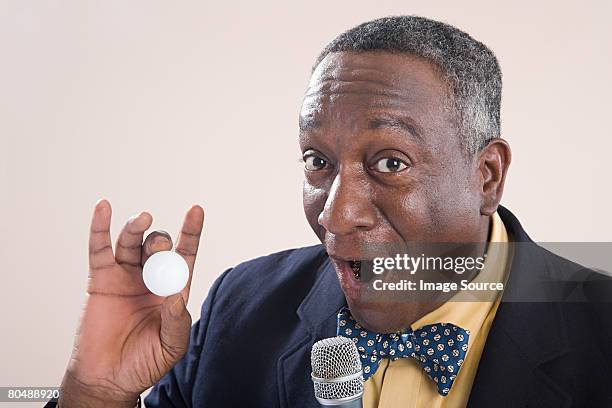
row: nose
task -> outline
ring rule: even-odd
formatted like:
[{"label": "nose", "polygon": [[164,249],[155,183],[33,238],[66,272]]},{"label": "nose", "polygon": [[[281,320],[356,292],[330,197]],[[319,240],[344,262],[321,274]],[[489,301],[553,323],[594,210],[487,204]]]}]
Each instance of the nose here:
[{"label": "nose", "polygon": [[371,200],[371,196],[367,184],[357,176],[338,173],[335,178],[332,184],[323,210],[318,217],[318,222],[322,226],[329,232],[335,235],[347,235],[359,231],[368,230],[372,229],[375,225],[377,217],[375,208]]}]

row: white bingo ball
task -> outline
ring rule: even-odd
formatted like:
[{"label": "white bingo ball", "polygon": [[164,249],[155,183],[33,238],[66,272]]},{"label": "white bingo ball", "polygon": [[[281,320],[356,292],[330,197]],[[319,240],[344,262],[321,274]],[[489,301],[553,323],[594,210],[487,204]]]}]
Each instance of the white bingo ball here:
[{"label": "white bingo ball", "polygon": [[178,293],[184,288],[188,281],[189,275],[189,269],[187,264],[182,256],[172,251],[161,251],[154,254],[148,258],[143,267],[143,279],[146,286],[151,292],[159,296],[168,296]]}]

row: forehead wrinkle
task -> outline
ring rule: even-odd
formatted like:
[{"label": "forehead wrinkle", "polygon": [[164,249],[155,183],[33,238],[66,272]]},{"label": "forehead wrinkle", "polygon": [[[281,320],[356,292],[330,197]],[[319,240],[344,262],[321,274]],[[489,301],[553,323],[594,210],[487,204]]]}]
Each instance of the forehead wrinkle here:
[{"label": "forehead wrinkle", "polygon": [[314,82],[316,83],[310,85],[306,94],[307,95],[318,93],[327,93],[344,92],[349,91],[353,88],[364,88],[368,89],[371,88],[375,89],[378,87],[385,89],[394,89],[396,84],[390,83],[384,80],[366,79],[342,79],[335,78]]},{"label": "forehead wrinkle", "polygon": [[[430,62],[414,56],[392,56],[394,61],[387,61],[391,56],[384,52],[379,57],[373,58],[371,53],[363,54],[346,52],[327,55],[312,74],[306,91],[305,98],[319,95],[344,94],[383,96],[417,103],[430,102],[441,102],[430,100],[433,96],[437,95],[445,98],[448,91],[446,83],[440,76],[436,68]],[[401,60],[415,64],[415,68],[403,64]],[[423,66],[427,69],[420,73],[418,68]]]},{"label": "forehead wrinkle", "polygon": [[370,106],[377,107],[386,107],[395,105],[398,102],[408,102],[413,103],[418,102],[418,94],[408,94],[404,92],[376,89],[368,90],[361,89],[359,90],[350,90],[330,92],[314,92],[306,94],[303,101],[303,106],[312,105],[322,105],[321,99],[326,98],[334,100],[338,97],[351,95],[360,96],[384,97],[387,100],[382,100],[379,98],[375,98],[367,104]]},{"label": "forehead wrinkle", "polygon": [[386,79],[360,78],[355,77],[353,78],[329,78],[320,80],[310,84],[307,90],[305,97],[321,94],[365,94],[370,93],[380,95],[400,95],[397,82],[385,80]]},{"label": "forehead wrinkle", "polygon": [[[313,83],[308,88],[304,98],[305,104],[313,100],[311,99],[349,95],[359,95],[377,97],[382,97],[399,102],[421,103],[431,98],[430,85],[419,82],[412,84],[393,83],[384,81],[359,79],[357,80],[331,80]],[[378,98],[374,98],[373,103],[385,103]]]},{"label": "forehead wrinkle", "polygon": [[351,80],[355,78],[363,77],[368,78],[377,77],[381,79],[389,81],[398,76],[397,70],[393,69],[385,70],[381,69],[381,65],[376,62],[368,61],[361,61],[352,59],[349,64],[339,61],[329,61],[321,69],[314,72],[312,78],[320,81],[337,79],[338,80]]},{"label": "forehead wrinkle", "polygon": [[415,100],[414,96],[407,95],[406,93],[395,91],[390,91],[378,89],[366,90],[362,89],[356,90],[328,91],[319,91],[306,94],[304,98],[305,101],[312,98],[329,97],[356,95],[383,97],[394,99],[401,101],[413,101]]},{"label": "forehead wrinkle", "polygon": [[[360,95],[383,96],[383,98],[377,97],[371,98],[362,110],[358,108],[361,112],[358,116],[372,116],[383,115],[409,117],[411,122],[422,130],[424,130],[420,119],[429,118],[427,110],[423,111],[424,105],[412,103],[414,101],[410,98],[400,94],[391,94],[387,93],[374,95],[370,93],[363,92],[339,93],[337,94],[315,94],[305,97],[303,103],[299,118],[300,124],[303,130],[319,127],[323,122],[326,116],[336,110],[333,106],[340,101],[341,96]],[[342,103],[356,104],[359,105],[359,101],[347,101]]]}]

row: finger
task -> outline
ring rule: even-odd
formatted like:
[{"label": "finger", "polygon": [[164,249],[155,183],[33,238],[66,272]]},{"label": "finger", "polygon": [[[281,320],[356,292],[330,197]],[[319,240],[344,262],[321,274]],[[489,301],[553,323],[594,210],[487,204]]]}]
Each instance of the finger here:
[{"label": "finger", "polygon": [[189,277],[187,285],[182,291],[185,302],[187,302],[197,253],[204,222],[204,211],[202,207],[198,205],[193,205],[187,213],[180,233],[175,251],[181,255],[186,261],[189,267]]},{"label": "finger", "polygon": [[137,268],[141,268],[141,259],[143,236],[145,231],[151,226],[153,219],[151,215],[147,212],[141,212],[141,213],[129,219],[122,229],[118,237],[115,248],[115,259],[117,263],[126,266]]},{"label": "finger", "polygon": [[150,233],[145,240],[142,246],[142,250],[141,265],[143,266],[148,258],[155,253],[161,251],[168,251],[172,249],[173,245],[171,236],[165,231],[161,230],[157,230]]},{"label": "finger", "polygon": [[96,204],[92,218],[90,229],[89,246],[89,263],[91,271],[99,270],[111,267],[115,265],[115,259],[113,253],[110,234],[110,227],[112,210],[109,200],[101,199]]},{"label": "finger", "polygon": [[160,339],[165,359],[169,366],[173,366],[186,352],[189,344],[189,339],[191,324],[191,317],[186,308],[183,298],[179,293],[166,298],[162,305]]}]

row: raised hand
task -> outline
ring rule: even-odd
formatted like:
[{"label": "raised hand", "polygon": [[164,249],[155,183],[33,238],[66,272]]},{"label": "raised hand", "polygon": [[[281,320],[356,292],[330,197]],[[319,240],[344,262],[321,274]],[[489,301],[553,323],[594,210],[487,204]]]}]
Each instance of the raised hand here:
[{"label": "raised hand", "polygon": [[172,242],[169,234],[159,231],[151,232],[143,244],[144,233],[151,226],[153,219],[149,213],[143,212],[127,221],[118,237],[114,251],[111,243],[110,228],[112,211],[109,201],[101,200],[96,205],[91,223],[89,246],[89,280],[85,307],[76,336],[73,352],[62,385],[60,407],[133,407],[139,394],[154,384],[175,365],[187,350],[191,323],[191,318],[186,308],[194,265],[203,226],[204,212],[200,206],[194,206],[187,212],[175,251],[184,257],[189,267],[189,282],[181,293],[164,298],[150,293],[142,280],[142,266],[148,257],[158,251],[172,249]]}]

